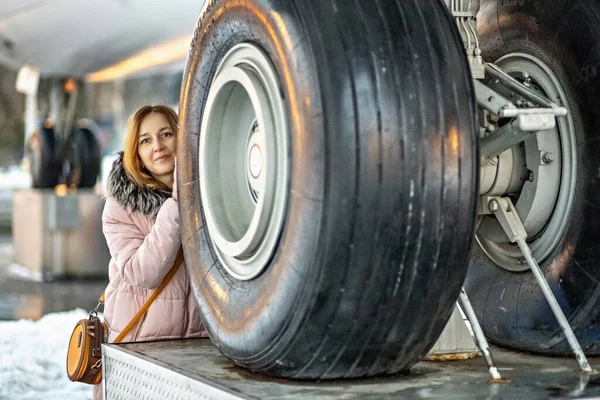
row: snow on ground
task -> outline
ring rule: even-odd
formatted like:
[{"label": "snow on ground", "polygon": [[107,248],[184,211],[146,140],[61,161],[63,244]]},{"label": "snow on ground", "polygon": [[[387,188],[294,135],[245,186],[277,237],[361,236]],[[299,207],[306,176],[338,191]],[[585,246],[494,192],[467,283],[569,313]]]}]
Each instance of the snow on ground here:
[{"label": "snow on ground", "polygon": [[0,322],[0,400],[27,400],[48,399],[63,400],[68,399],[77,400],[92,399],[92,385],[71,382],[66,375],[66,357],[69,338],[78,320],[88,317],[88,313],[82,309],[77,309],[72,311],[48,314],[43,317],[38,321],[24,320]]},{"label": "snow on ground", "polygon": [[4,169],[0,169],[0,189],[31,188],[31,177],[30,173],[22,169],[18,166],[11,166]]}]

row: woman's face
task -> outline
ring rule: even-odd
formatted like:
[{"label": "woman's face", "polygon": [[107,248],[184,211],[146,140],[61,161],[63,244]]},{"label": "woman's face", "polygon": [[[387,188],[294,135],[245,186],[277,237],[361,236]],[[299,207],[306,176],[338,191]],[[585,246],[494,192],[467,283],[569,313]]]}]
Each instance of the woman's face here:
[{"label": "woman's face", "polygon": [[175,165],[175,155],[177,143],[175,133],[171,128],[165,116],[162,113],[156,112],[148,115],[141,121],[138,138],[138,154],[145,168],[158,180],[162,182],[168,181],[172,176]]}]

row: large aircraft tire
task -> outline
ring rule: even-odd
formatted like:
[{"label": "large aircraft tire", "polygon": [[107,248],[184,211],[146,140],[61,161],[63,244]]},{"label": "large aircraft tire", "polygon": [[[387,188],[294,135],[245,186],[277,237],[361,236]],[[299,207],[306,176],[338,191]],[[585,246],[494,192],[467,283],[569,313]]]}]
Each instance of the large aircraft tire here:
[{"label": "large aircraft tire", "polygon": [[90,188],[95,185],[100,171],[101,161],[101,151],[99,142],[96,136],[92,130],[86,127],[82,127],[75,130],[73,134],[72,143],[71,168],[68,180],[70,185],[74,185],[80,188]]},{"label": "large aircraft tire", "polygon": [[58,144],[54,129],[50,126],[42,125],[29,137],[26,148],[26,156],[29,162],[29,165],[33,188],[53,188],[57,185],[59,180],[60,166],[57,155],[57,148]]},{"label": "large aircraft tire", "polygon": [[178,156],[179,207],[186,264],[203,320],[216,347],[237,364],[269,375],[301,379],[359,377],[405,370],[421,359],[435,342],[449,318],[462,285],[472,247],[478,186],[477,132],[474,93],[461,39],[445,6],[438,0],[391,2],[336,2],[329,0],[210,0],[201,16],[192,43],[182,86]]},{"label": "large aircraft tire", "polygon": [[[599,180],[600,154],[600,110],[597,101],[600,90],[600,52],[592,51],[600,41],[600,2],[553,0],[547,8],[536,1],[524,0],[506,3],[494,0],[484,0],[478,19],[478,28],[486,61],[494,61],[519,79],[524,79],[523,71],[529,73],[531,86],[540,88],[554,101],[569,108],[569,117],[558,119],[557,149],[553,163],[540,166],[539,171],[556,168],[555,175],[547,175],[538,190],[547,190],[553,180],[558,181],[558,190],[551,196],[546,194],[539,199],[547,203],[532,210],[529,215],[545,210],[549,212],[542,230],[529,235],[528,241],[551,288],[585,352],[591,355],[600,355],[600,247],[597,240],[600,235]],[[557,355],[572,354],[560,327],[532,274],[524,263],[515,245],[493,243],[478,231],[477,241],[466,282],[466,288],[487,337],[496,343],[520,350]],[[540,133],[526,145],[552,141],[552,132]],[[518,212],[520,199],[532,198],[538,194],[530,191],[527,196],[521,195],[516,206]],[[534,185],[538,178],[532,174],[528,184]],[[534,163],[540,164],[540,154]]]}]

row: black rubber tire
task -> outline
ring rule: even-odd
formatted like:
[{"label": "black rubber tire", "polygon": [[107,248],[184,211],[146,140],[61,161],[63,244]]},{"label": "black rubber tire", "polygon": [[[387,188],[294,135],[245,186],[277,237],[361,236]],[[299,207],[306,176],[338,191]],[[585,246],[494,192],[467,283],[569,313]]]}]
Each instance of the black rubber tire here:
[{"label": "black rubber tire", "polygon": [[74,185],[80,188],[91,188],[96,184],[101,165],[101,151],[99,142],[93,131],[88,128],[83,127],[75,130],[72,139],[72,152],[70,156],[70,172],[67,180],[69,185]]},{"label": "black rubber tire", "polygon": [[[485,0],[478,18],[479,33],[484,49],[484,60],[493,61],[506,54],[517,52],[533,55],[544,61],[559,78],[567,94],[567,102],[574,119],[578,157],[577,180],[574,203],[566,232],[553,254],[540,266],[583,348],[587,354],[600,354],[600,271],[598,264],[600,249],[597,242],[600,233],[600,210],[597,206],[600,190],[598,179],[600,143],[600,110],[596,104],[600,91],[600,53],[594,50],[600,41],[600,1],[555,0],[551,1],[522,0],[504,5],[503,1]],[[496,343],[516,349],[558,355],[573,354],[532,273],[528,272],[515,273],[499,268],[476,246],[466,281],[466,288],[487,337]]]},{"label": "black rubber tire", "polygon": [[29,162],[33,188],[53,188],[59,183],[60,165],[58,159],[57,138],[53,128],[41,125],[31,136],[28,140],[26,148],[26,156]]},{"label": "black rubber tire", "polygon": [[[178,155],[179,206],[186,262],[205,325],[218,350],[239,365],[274,376],[304,379],[367,376],[408,369],[425,355],[440,334],[453,309],[464,277],[472,247],[478,186],[478,156],[474,93],[461,40],[446,7],[439,0],[344,2],[328,0],[212,0],[198,22],[186,68],[182,90]],[[286,218],[276,252],[264,273],[249,282],[231,278],[215,256],[200,200],[198,165],[200,126],[208,90],[218,63],[231,47],[243,41],[257,45],[269,56],[279,76],[288,115],[291,173]]]}]

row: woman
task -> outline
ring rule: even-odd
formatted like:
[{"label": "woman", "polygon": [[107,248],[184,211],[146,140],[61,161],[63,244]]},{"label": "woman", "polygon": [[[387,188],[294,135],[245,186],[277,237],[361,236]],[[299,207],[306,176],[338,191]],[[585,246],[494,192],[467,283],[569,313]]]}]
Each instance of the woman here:
[{"label": "woman", "polygon": [[[103,230],[111,255],[109,267],[109,284],[105,292],[104,318],[109,328],[109,343],[115,339],[138,311],[172,267],[181,244],[178,209],[174,176],[177,139],[177,116],[173,110],[164,106],[145,106],[136,112],[130,120],[123,153],[114,164],[107,183],[107,198],[102,218]],[[149,308],[143,320],[124,337],[123,342],[199,337],[206,335],[200,320],[196,301],[191,291],[185,266],[183,265]],[[94,399],[101,398],[100,384],[94,387]]]}]

